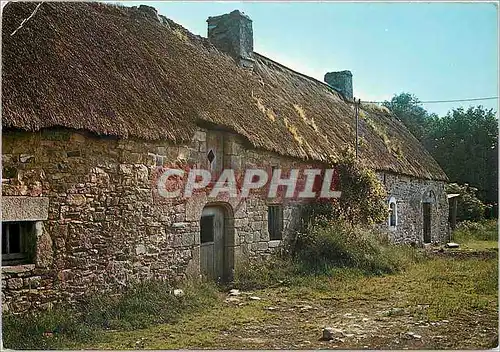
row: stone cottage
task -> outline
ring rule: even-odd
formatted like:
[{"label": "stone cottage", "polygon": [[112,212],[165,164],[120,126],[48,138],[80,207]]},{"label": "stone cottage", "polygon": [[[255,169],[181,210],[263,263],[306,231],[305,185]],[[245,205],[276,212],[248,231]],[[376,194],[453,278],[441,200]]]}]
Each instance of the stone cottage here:
[{"label": "stone cottage", "polygon": [[[148,6],[130,8],[100,3],[42,3],[32,17],[18,28],[35,10],[37,3],[10,2],[3,10],[2,133],[2,295],[4,311],[22,312],[65,300],[74,300],[87,293],[119,287],[144,278],[177,278],[189,273],[203,273],[216,279],[230,279],[238,257],[269,254],[300,222],[300,204],[261,197],[235,199],[223,194],[211,199],[204,191],[188,199],[161,199],[155,196],[157,170],[167,166],[244,170],[255,167],[289,169],[321,165],[355,143],[356,129],[351,72],[327,72],[324,82],[305,76],[253,51],[252,20],[238,11],[208,19],[208,38],[196,36]],[[426,243],[444,240],[449,205],[444,190],[446,174],[391,111],[362,103],[359,112],[359,162],[375,170],[388,191],[387,207],[391,210],[385,227],[395,242]]]}]

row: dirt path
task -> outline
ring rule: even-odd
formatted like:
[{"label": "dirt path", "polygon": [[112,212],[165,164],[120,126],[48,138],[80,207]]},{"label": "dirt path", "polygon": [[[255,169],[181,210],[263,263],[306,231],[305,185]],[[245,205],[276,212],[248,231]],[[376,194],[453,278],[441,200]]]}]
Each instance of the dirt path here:
[{"label": "dirt path", "polygon": [[[221,302],[217,307],[195,315],[187,316],[175,324],[168,324],[130,332],[107,332],[102,341],[86,348],[113,349],[201,349],[205,348],[232,349],[455,349],[481,349],[495,347],[498,334],[497,278],[492,277],[497,269],[496,258],[452,258],[446,257],[433,259],[401,274],[370,278],[328,279],[324,278],[312,279],[300,286],[284,287],[245,292],[232,296],[221,294]],[[328,341],[321,341],[323,327],[331,327],[334,337]]]}]

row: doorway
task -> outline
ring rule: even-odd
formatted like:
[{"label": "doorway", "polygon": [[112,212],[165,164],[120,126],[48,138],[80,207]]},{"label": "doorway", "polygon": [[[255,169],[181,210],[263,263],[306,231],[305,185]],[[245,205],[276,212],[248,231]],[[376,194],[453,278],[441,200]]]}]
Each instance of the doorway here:
[{"label": "doorway", "polygon": [[424,243],[431,243],[431,203],[423,203],[423,231]]},{"label": "doorway", "polygon": [[218,282],[224,282],[231,278],[233,264],[234,246],[231,239],[234,235],[231,230],[232,223],[232,219],[228,216],[228,212],[224,206],[208,206],[203,209],[200,221],[200,272],[206,277]]}]

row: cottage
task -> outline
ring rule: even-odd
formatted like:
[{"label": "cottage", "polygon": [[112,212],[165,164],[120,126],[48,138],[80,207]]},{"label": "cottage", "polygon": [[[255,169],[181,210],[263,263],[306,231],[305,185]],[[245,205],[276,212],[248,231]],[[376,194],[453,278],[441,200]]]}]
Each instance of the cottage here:
[{"label": "cottage", "polygon": [[[3,15],[2,126],[2,309],[16,312],[49,307],[54,301],[73,300],[95,290],[113,289],[144,278],[171,278],[201,272],[216,279],[229,280],[239,257],[265,255],[273,251],[300,222],[300,202],[260,196],[237,198],[222,193],[213,198],[206,192],[197,192],[188,198],[165,198],[157,195],[158,170],[170,166],[210,170],[303,169],[324,163],[348,145],[355,146],[356,130],[351,72],[327,72],[324,83],[301,74],[253,51],[252,20],[238,11],[208,19],[208,38],[197,37],[148,6],[130,8],[100,3],[42,3],[33,15],[36,3],[11,2],[5,6]],[[359,162],[375,170],[388,191],[387,207],[392,209],[384,227],[395,242],[429,243],[442,241],[446,235],[448,205],[444,187],[447,178],[440,167],[390,110],[362,103],[359,113]]]}]

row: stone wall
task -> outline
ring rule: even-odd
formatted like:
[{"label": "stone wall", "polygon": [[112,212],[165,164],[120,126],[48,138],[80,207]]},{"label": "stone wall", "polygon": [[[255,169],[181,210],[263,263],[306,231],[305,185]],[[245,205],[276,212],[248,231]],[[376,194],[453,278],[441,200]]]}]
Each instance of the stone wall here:
[{"label": "stone wall", "polygon": [[440,181],[424,180],[396,174],[384,172],[377,172],[378,177],[385,187],[388,194],[388,203],[390,198],[395,199],[397,212],[397,222],[395,227],[389,226],[389,218],[385,224],[381,224],[381,228],[387,231],[391,239],[395,243],[414,243],[420,245],[424,244],[423,231],[423,212],[422,205],[425,201],[431,203],[431,242],[441,243],[447,240],[448,232],[448,201],[444,182]]},{"label": "stone wall", "polygon": [[[226,193],[212,199],[204,192],[187,199],[160,199],[156,192],[155,176],[161,166],[186,165],[218,172],[226,168],[241,170],[252,168],[303,168],[304,162],[252,148],[237,135],[226,132],[198,129],[189,145],[175,145],[162,141],[123,140],[61,129],[33,133],[4,130],[2,141],[3,167],[2,194],[8,207],[5,220],[28,220],[36,222],[36,252],[31,264],[2,267],[2,299],[4,311],[21,312],[31,309],[50,307],[54,302],[75,300],[96,290],[101,292],[126,286],[132,282],[150,278],[163,279],[179,279],[190,273],[197,275],[200,269],[200,217],[205,206],[217,203],[225,208],[232,231],[227,244],[231,250],[227,265],[233,269],[239,257],[268,256],[282,241],[271,241],[268,232],[268,199],[258,194],[246,199],[230,199]],[[443,183],[413,179],[384,173],[378,173],[391,194],[398,200],[398,225],[389,231],[395,242],[422,242],[422,197],[431,190],[436,197],[432,227],[433,240],[439,241],[445,232],[448,207]],[[300,203],[286,201],[283,205],[283,239],[300,224]],[[212,162],[207,157],[211,150]]]},{"label": "stone wall", "polygon": [[[57,301],[73,301],[85,294],[125,286],[131,282],[148,278],[180,278],[190,272],[199,273],[199,223],[202,210],[209,203],[225,204],[230,210],[234,228],[232,266],[238,256],[266,255],[279,245],[280,241],[270,241],[267,229],[267,202],[265,198],[253,197],[239,202],[221,197],[209,199],[206,194],[200,194],[187,200],[177,199],[162,201],[155,198],[153,176],[159,166],[178,163],[217,170],[230,166],[240,169],[258,166],[296,167],[301,162],[250,148],[234,134],[203,130],[198,131],[189,145],[177,146],[161,141],[154,142],[97,137],[87,134],[62,129],[33,133],[13,131],[4,132],[2,146],[4,175],[2,193],[13,205],[18,197],[48,199],[45,219],[37,224],[41,229],[37,237],[37,251],[33,264],[2,267],[3,311],[23,312],[31,308],[46,307]],[[284,204],[284,235],[295,228],[300,217],[298,204]],[[211,149],[216,157],[211,166],[207,159],[207,154]]]}]

